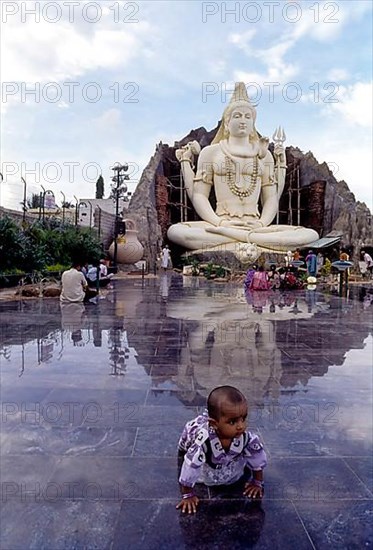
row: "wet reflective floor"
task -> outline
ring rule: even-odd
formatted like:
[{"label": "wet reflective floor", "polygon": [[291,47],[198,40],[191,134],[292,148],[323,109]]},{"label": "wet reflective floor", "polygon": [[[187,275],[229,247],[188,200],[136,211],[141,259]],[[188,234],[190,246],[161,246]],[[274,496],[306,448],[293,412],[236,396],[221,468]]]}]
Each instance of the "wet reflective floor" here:
[{"label": "wet reflective floor", "polygon": [[[167,273],[154,280],[117,280],[96,304],[59,304],[58,299],[20,300],[0,303],[1,414],[1,549],[148,549],[339,548],[358,549],[372,547],[373,502],[372,443],[372,329],[373,293],[358,290],[348,299],[308,290],[290,293],[260,292],[245,295],[239,285],[216,283]],[[247,397],[250,408],[249,428],[260,434],[270,460],[265,472],[265,496],[261,505],[242,498],[239,491],[199,487],[200,507],[196,516],[184,516],[174,509],[179,497],[177,478],[177,442],[184,424],[202,411],[211,388],[223,384],[237,386]]]}]

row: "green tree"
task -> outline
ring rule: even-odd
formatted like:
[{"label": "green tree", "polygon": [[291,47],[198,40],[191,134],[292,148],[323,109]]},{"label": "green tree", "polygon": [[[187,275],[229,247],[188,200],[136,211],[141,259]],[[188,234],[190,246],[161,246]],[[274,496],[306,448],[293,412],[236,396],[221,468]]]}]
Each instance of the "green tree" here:
[{"label": "green tree", "polygon": [[104,180],[102,176],[103,175],[100,175],[96,183],[96,199],[102,199],[104,196]]},{"label": "green tree", "polygon": [[75,261],[96,263],[102,255],[102,248],[96,232],[88,228],[80,228],[70,224],[62,224],[61,220],[51,218],[43,221],[37,221],[22,227],[9,217],[2,217],[0,221],[0,271],[10,272],[16,270],[21,270],[29,273],[33,271],[43,271],[47,266],[56,264],[69,265]]},{"label": "green tree", "polygon": [[39,208],[42,204],[42,196],[41,198],[40,194],[34,193],[30,196],[32,197],[28,197],[26,203],[27,208],[34,209],[35,209]]},{"label": "green tree", "polygon": [[0,271],[11,271],[12,268],[18,268],[22,261],[24,246],[24,241],[22,232],[20,231],[20,227],[10,217],[6,216],[0,219]]}]

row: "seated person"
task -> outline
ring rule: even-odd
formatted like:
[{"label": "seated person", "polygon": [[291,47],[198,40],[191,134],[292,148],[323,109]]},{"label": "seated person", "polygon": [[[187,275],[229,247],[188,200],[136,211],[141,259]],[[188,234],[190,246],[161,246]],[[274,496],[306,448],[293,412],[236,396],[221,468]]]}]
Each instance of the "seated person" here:
[{"label": "seated person", "polygon": [[74,262],[72,268],[62,273],[61,281],[62,287],[60,297],[60,303],[76,303],[88,300],[96,295],[96,293],[88,288],[87,282],[81,270],[80,262]]},{"label": "seated person", "polygon": [[105,259],[100,259],[100,265],[99,263],[100,271],[100,278],[103,278],[108,277],[110,278],[114,275],[112,274],[109,275],[108,272],[107,263]]},{"label": "seated person", "polygon": [[100,264],[97,266],[92,266],[88,269],[87,276],[87,282],[90,287],[97,287],[97,275],[99,278],[99,287],[102,288],[107,287],[110,282],[113,274],[107,275],[107,266],[103,263],[101,263],[105,261],[100,259]]},{"label": "seated person", "polygon": [[81,271],[87,280],[88,266],[89,268],[87,261],[83,266],[82,264]]},{"label": "seated person", "polygon": [[254,264],[247,270],[246,277],[244,283],[245,289],[249,289],[251,285],[252,280],[255,272],[256,272],[257,268],[258,267]]},{"label": "seated person", "polygon": [[250,289],[253,290],[269,290],[271,285],[268,279],[268,275],[263,266],[260,266],[258,270],[254,274],[250,285]]},{"label": "seated person", "polygon": [[277,271],[275,265],[271,265],[270,270],[268,274],[268,279],[270,283],[272,289],[276,289],[280,288],[280,282],[281,284],[280,275]]},{"label": "seated person", "polygon": [[293,261],[301,261],[301,257],[300,250],[297,248],[293,254]]},{"label": "seated person", "polygon": [[281,275],[281,288],[291,290],[295,290],[303,288],[303,286],[302,282],[298,279],[297,278],[293,272],[287,269],[283,275]]}]

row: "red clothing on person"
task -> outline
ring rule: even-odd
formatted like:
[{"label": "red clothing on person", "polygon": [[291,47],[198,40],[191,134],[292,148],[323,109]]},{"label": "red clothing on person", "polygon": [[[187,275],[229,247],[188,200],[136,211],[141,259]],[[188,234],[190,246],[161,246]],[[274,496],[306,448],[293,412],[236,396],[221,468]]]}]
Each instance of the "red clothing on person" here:
[{"label": "red clothing on person", "polygon": [[269,281],[267,272],[265,271],[258,271],[254,273],[250,286],[250,290],[269,290],[271,286]]}]

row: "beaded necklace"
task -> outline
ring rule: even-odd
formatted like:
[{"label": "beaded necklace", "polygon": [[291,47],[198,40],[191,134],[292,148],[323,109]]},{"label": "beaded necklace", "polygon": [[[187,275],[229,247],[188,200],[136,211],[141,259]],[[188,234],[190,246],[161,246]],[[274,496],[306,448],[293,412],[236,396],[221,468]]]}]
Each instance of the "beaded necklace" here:
[{"label": "beaded necklace", "polygon": [[259,169],[258,156],[253,157],[253,172],[250,177],[250,181],[249,186],[245,188],[237,186],[236,181],[236,167],[234,162],[229,156],[225,155],[225,163],[226,179],[228,186],[232,193],[242,199],[247,197],[251,195],[254,191],[256,187]]}]

